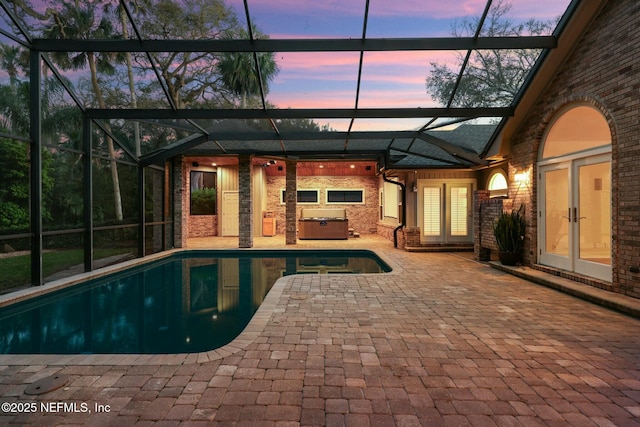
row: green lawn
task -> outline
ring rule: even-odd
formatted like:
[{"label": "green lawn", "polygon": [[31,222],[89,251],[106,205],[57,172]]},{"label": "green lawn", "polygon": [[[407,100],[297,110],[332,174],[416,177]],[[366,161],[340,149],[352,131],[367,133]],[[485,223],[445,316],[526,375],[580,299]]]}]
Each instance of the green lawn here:
[{"label": "green lawn", "polygon": [[[17,286],[28,285],[30,281],[31,258],[30,255],[21,255],[17,256],[0,258],[0,293]],[[82,249],[72,249],[68,250],[48,251],[43,254],[43,273],[44,277],[69,268],[84,262]],[[109,256],[129,252],[125,249],[96,249],[94,252],[94,259],[103,258]]]}]

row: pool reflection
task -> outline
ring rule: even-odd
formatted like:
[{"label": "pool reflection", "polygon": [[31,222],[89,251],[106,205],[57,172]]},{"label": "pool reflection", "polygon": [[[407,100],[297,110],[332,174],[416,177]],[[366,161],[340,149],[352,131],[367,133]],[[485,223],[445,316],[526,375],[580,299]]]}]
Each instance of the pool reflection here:
[{"label": "pool reflection", "polygon": [[61,291],[9,306],[0,309],[0,353],[13,354],[151,353],[160,354],[209,351],[229,343],[243,330],[277,279],[287,274],[374,273],[389,271],[372,256],[354,256],[352,251],[348,256],[260,257],[202,256],[161,261]]}]

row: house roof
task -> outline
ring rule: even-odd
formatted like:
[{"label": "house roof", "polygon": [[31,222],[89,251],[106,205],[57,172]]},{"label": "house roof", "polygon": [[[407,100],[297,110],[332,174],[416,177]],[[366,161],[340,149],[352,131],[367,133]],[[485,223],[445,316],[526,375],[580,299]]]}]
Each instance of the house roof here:
[{"label": "house roof", "polygon": [[[104,1],[113,8],[119,7],[126,12],[126,37],[123,28],[117,29],[109,39],[85,36],[44,38],[42,30],[50,24],[45,9],[61,7],[44,0],[39,6],[40,18],[24,13],[18,4],[0,0],[5,19],[0,27],[0,42],[41,52],[45,66],[65,85],[66,101],[76,105],[95,127],[110,134],[128,158],[142,164],[158,164],[176,155],[231,155],[244,153],[295,159],[373,159],[390,168],[467,168],[489,164],[487,157],[499,152],[502,139],[511,135],[532,99],[544,88],[543,80],[554,74],[554,67],[566,53],[575,35],[599,9],[601,1],[587,2],[575,0],[530,2],[513,1],[506,18],[517,23],[531,19],[546,19],[552,14],[560,18],[548,34],[513,37],[494,36],[487,31],[491,8],[502,2],[485,1],[480,8],[467,11],[465,1],[439,2],[417,5],[409,1],[394,2],[393,9],[366,0],[324,4],[308,1],[279,5],[290,9],[288,19],[260,0],[227,0],[248,36],[234,39],[160,37],[145,33],[145,17],[127,1]],[[176,104],[160,76],[160,56],[198,54],[208,59],[225,52],[240,52],[254,56],[272,52],[280,70],[268,88],[262,84],[258,101],[249,108],[227,103],[183,108]],[[467,107],[456,97],[467,79],[468,59],[473,52],[497,51],[529,50],[538,53],[538,61],[530,65],[517,93],[499,103],[488,99],[484,104]],[[116,73],[97,77],[117,89],[122,97],[101,108],[96,108],[88,67],[65,71],[55,59],[56,54],[78,52],[111,53],[132,52],[138,65],[135,86],[139,100],[148,95],[155,103],[141,102],[137,108],[131,107],[124,63],[114,64]],[[430,63],[445,63],[456,71],[447,104],[436,103],[424,89]],[[131,136],[134,123],[138,123],[144,138],[140,154],[136,154]],[[476,22],[473,34],[450,35],[457,22]],[[144,136],[156,133],[160,129],[164,138],[145,145]],[[321,126],[302,128],[290,125],[298,121],[310,121]],[[257,27],[270,38],[262,39],[255,32]],[[156,86],[146,84],[156,79]],[[422,73],[412,74],[417,67]]]}]

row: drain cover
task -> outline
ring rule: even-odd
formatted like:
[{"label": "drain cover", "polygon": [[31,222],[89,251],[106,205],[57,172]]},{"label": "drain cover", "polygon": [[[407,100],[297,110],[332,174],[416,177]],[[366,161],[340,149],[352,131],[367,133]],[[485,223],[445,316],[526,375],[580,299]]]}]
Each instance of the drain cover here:
[{"label": "drain cover", "polygon": [[57,389],[63,386],[67,383],[69,376],[67,375],[60,375],[56,374],[48,377],[43,378],[27,386],[24,393],[28,395],[38,395],[46,393]]}]

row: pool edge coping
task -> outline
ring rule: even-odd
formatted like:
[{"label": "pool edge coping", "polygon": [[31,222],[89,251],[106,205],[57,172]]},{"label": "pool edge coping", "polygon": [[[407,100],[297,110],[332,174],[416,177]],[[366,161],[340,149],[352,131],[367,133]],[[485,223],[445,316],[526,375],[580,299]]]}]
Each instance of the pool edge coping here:
[{"label": "pool edge coping", "polygon": [[[99,366],[166,365],[177,365],[203,363],[222,359],[245,349],[261,335],[271,318],[287,284],[298,274],[279,278],[271,288],[243,331],[231,342],[217,349],[196,353],[155,354],[0,354],[0,366],[32,366],[36,365],[57,366],[78,365]],[[15,295],[7,294],[0,297],[0,307],[46,293],[72,286],[81,282],[97,278],[143,264],[161,259],[176,253],[192,251],[241,250],[251,250],[255,248],[237,249],[208,249],[179,248],[105,267],[87,273],[83,273],[67,278],[53,281],[36,289],[32,287],[17,291]],[[390,267],[392,271],[378,274],[400,274],[403,269],[377,249],[362,248],[362,249],[351,248],[348,250],[363,250],[372,252]],[[290,249],[301,251],[315,251],[323,249]],[[7,296],[13,296],[13,298],[2,298]],[[352,277],[360,275],[348,275]],[[272,249],[275,251],[283,249]],[[341,276],[337,274],[332,277]]]}]

